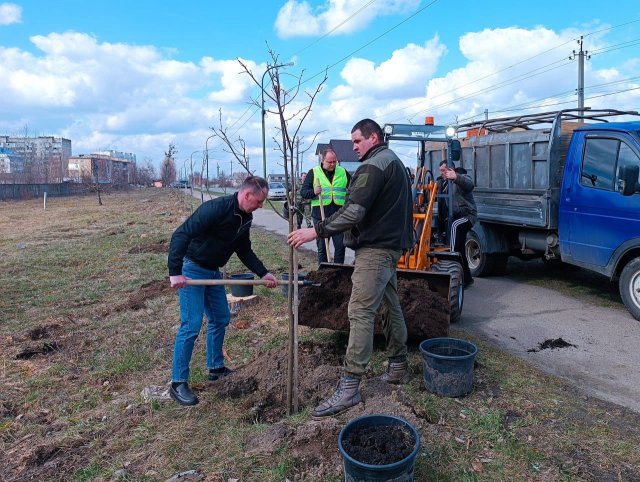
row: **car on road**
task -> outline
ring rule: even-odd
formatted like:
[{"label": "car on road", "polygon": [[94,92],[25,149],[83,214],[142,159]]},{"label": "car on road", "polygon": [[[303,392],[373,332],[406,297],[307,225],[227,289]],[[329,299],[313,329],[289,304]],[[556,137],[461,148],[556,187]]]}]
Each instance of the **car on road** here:
[{"label": "car on road", "polygon": [[273,200],[286,200],[286,190],[284,184],[279,182],[269,182],[269,188],[268,199]]}]

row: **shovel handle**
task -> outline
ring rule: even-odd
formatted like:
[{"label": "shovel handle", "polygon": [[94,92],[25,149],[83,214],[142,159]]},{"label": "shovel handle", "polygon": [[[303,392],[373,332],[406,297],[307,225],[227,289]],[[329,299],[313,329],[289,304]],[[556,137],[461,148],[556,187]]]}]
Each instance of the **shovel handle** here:
[{"label": "shovel handle", "polygon": [[[265,280],[253,280],[231,279],[187,279],[186,284],[194,286],[207,285],[207,286],[230,285],[250,286],[265,285],[269,282]],[[309,286],[313,284],[311,281],[307,280],[299,280],[292,283],[296,283],[300,286]],[[277,285],[288,285],[290,281],[286,280],[277,280]]]},{"label": "shovel handle", "polygon": [[[327,261],[330,262],[332,261],[330,253],[330,245],[329,238],[324,238],[324,240],[326,252]],[[325,216],[323,202],[321,193],[318,194],[319,202],[319,206],[321,214],[321,220],[325,222]]]}]

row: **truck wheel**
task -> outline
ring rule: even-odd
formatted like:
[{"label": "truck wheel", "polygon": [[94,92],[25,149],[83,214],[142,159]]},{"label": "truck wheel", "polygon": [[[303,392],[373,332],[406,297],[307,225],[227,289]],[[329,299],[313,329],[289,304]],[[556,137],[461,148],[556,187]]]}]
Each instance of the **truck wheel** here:
[{"label": "truck wheel", "polygon": [[635,258],[628,263],[624,268],[619,279],[619,291],[624,305],[636,320],[640,320],[640,258]]},{"label": "truck wheel", "polygon": [[494,258],[493,258],[482,251],[480,240],[476,233],[472,231],[468,231],[465,247],[465,254],[472,276],[475,277],[480,277],[492,274],[494,266]]},{"label": "truck wheel", "polygon": [[449,260],[441,260],[431,266],[431,270],[432,272],[449,274],[451,278],[450,285],[450,323],[454,323],[458,322],[461,316],[464,298],[463,277],[463,272],[461,264],[455,261]]}]

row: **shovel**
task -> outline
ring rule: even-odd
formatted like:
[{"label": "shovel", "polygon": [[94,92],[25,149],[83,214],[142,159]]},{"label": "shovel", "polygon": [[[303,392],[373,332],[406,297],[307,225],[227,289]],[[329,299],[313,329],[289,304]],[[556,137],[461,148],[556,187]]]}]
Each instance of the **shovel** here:
[{"label": "shovel", "polygon": [[[330,262],[332,261],[331,256],[330,249],[330,245],[329,238],[324,238],[324,240],[326,252],[327,261]],[[320,212],[321,214],[321,221],[325,221],[325,216],[323,203],[321,191],[318,195]]]},{"label": "shovel", "polygon": [[[255,286],[260,285],[265,285],[269,282],[265,280],[253,280],[231,279],[189,279],[185,282],[189,285],[206,285],[210,286],[227,285]],[[310,280],[300,280],[298,281],[291,281],[301,286],[320,286],[320,283],[315,283]],[[277,285],[288,285],[290,281],[288,280],[277,280]]]}]

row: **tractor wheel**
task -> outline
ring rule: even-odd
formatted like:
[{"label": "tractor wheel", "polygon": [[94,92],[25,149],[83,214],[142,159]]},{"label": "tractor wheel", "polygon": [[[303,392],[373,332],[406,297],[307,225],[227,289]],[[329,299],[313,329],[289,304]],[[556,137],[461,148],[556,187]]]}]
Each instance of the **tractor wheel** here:
[{"label": "tractor wheel", "polygon": [[450,323],[455,323],[459,321],[462,311],[464,298],[463,277],[463,272],[461,264],[455,261],[447,260],[441,260],[431,266],[432,272],[449,274],[451,278],[450,285]]}]

